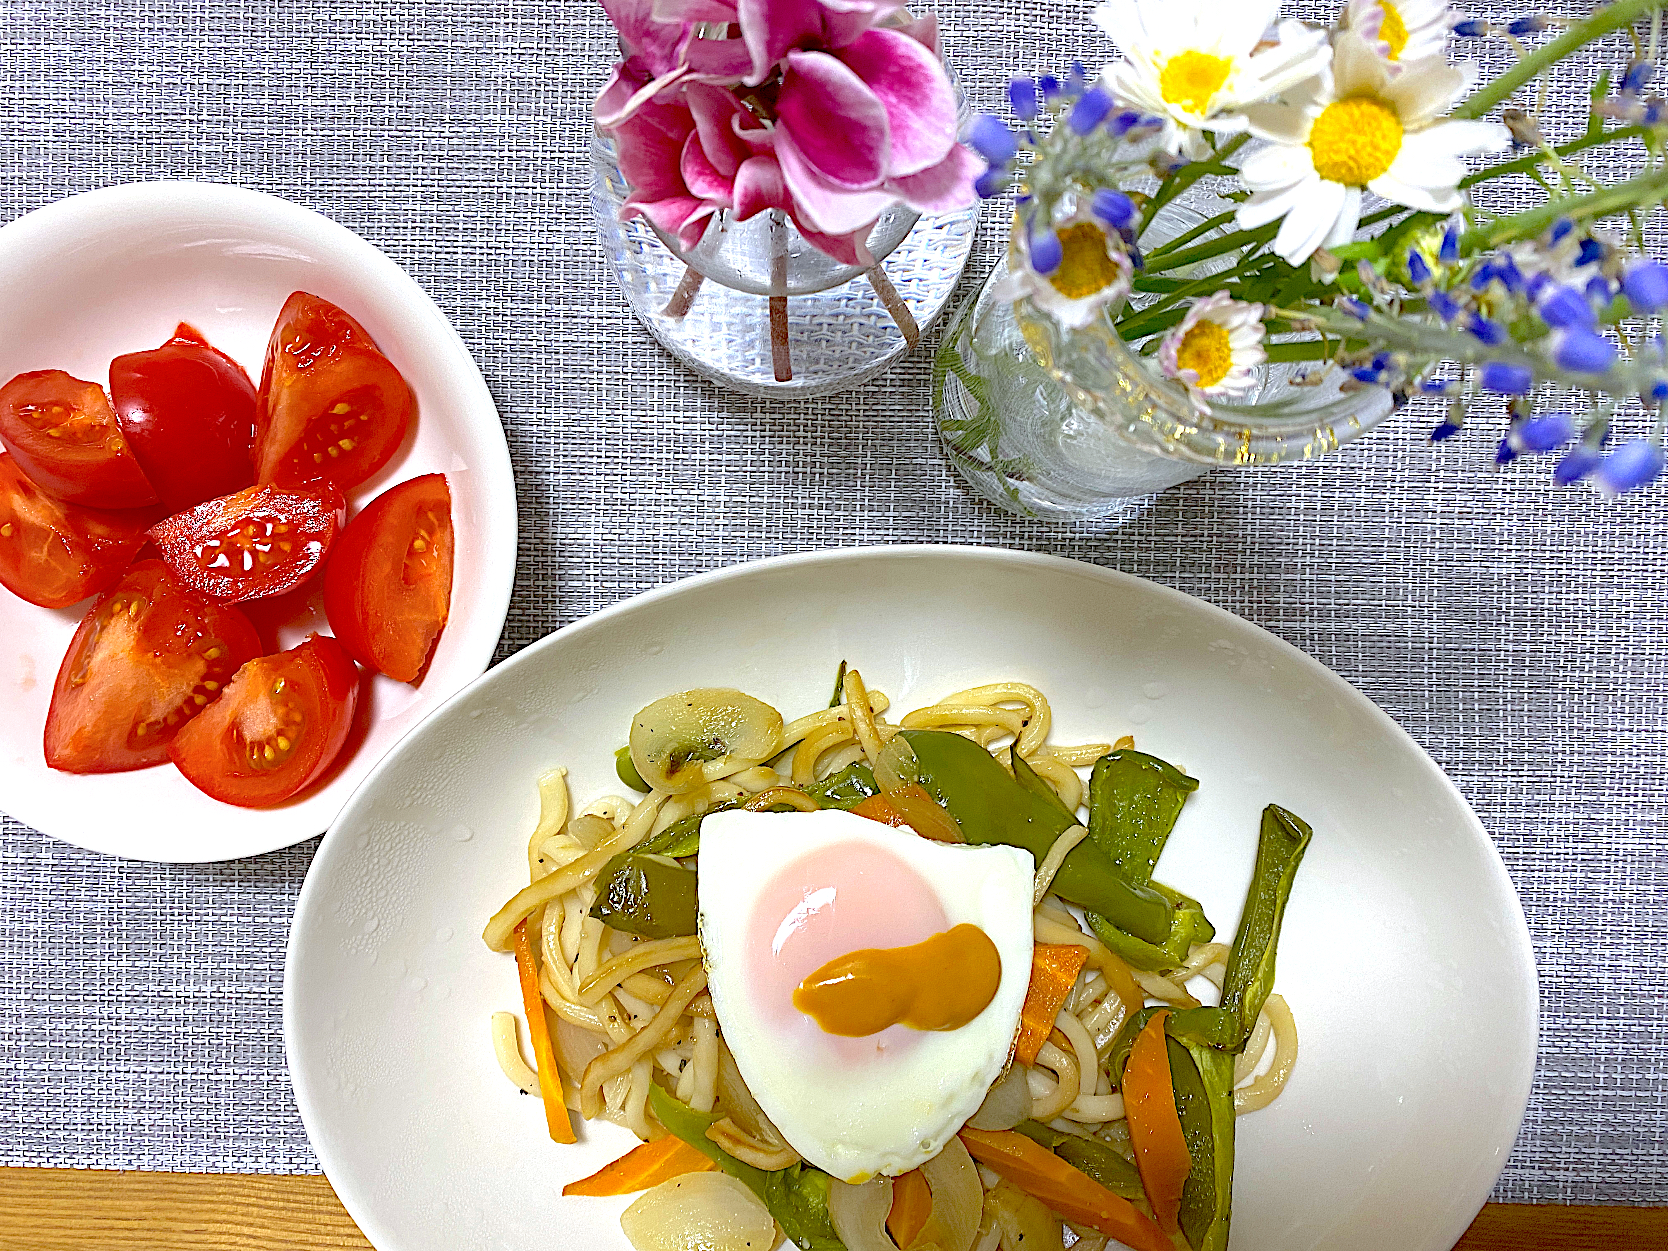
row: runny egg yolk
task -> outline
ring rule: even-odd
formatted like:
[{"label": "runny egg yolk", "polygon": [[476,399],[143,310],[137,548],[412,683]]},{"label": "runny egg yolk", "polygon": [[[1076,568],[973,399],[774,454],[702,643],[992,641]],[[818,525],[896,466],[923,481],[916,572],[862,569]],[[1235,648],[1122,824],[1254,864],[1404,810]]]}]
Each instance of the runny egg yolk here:
[{"label": "runny egg yolk", "polygon": [[866,1037],[898,1023],[917,1030],[954,1030],[976,1019],[995,997],[1001,981],[1001,959],[995,945],[979,926],[963,923],[910,946],[858,950],[831,960],[804,979],[792,995],[795,1007],[815,1020],[826,1033],[850,1037]]}]

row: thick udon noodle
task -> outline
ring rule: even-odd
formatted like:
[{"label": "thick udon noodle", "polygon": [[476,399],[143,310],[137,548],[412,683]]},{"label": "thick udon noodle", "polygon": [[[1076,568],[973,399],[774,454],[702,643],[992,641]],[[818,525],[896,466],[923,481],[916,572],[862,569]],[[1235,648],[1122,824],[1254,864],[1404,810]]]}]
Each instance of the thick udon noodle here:
[{"label": "thick udon noodle", "polygon": [[[683,818],[728,801],[761,808],[805,798],[799,789],[875,754],[900,729],[929,728],[958,732],[988,748],[1010,769],[1014,750],[1075,810],[1085,797],[1078,772],[1112,749],[1112,744],[1049,745],[1050,704],[1037,688],[1011,681],[962,690],[888,723],[889,700],[852,672],[845,674],[842,703],[786,724],[779,754],[770,764],[752,765],[678,796],[655,791],[637,801],[610,795],[572,812],[564,768],[540,779],[541,816],[528,845],[529,885],[488,926],[505,935],[524,917],[541,953],[540,989],[559,1022],[553,1033],[567,1103],[588,1118],[612,1121],[650,1138],[646,1101],[657,1069],[680,1100],[702,1111],[726,1114],[713,1133],[728,1151],[761,1168],[784,1168],[798,1159],[747,1091],[723,1042],[714,1014],[695,936],[649,940],[614,930],[589,915],[606,860]],[[1078,827],[1063,834],[1038,871],[1034,930],[1038,943],[1081,945],[1088,958],[1027,1078],[1034,1118],[1073,1132],[1097,1133],[1127,1152],[1123,1097],[1112,1089],[1105,1060],[1125,1019],[1150,999],[1178,1007],[1197,1006],[1207,984],[1220,990],[1229,948],[1222,943],[1195,944],[1182,967],[1160,974],[1130,968],[1082,925],[1079,916],[1046,889],[1066,850],[1084,835]],[[1277,1097],[1295,1064],[1298,1042],[1292,1015],[1280,995],[1270,995],[1236,1069],[1235,1111],[1254,1112]],[[538,1081],[517,1046],[513,1016],[493,1016],[493,1046],[507,1078],[534,1094]]]}]

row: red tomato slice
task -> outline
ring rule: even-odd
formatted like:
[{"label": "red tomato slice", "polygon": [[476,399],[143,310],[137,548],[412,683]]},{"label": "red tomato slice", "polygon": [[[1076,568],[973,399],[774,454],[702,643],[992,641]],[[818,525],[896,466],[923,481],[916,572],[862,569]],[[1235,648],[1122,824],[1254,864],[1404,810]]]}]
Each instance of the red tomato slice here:
[{"label": "red tomato slice", "polygon": [[212,704],[240,665],[261,653],[254,628],[237,609],[213,602],[179,585],[160,560],[145,560],[131,567],[114,589],[95,604],[77,630],[58,673],[43,738],[47,765],[71,773],[101,773],[141,768],[166,761],[170,742],[184,725]]},{"label": "red tomato slice", "polygon": [[269,807],[293,797],[317,780],[332,764],[349,735],[358,698],[359,674],[350,656],[330,636],[314,635],[295,649],[249,661],[238,672],[220,700],[176,736],[169,753],[189,781],[214,798],[242,807]]},{"label": "red tomato slice", "polygon": [[0,439],[23,471],[41,490],[59,499],[89,507],[127,510],[156,503],[158,497],[125,439],[102,387],[95,383],[81,381],[58,369],[20,374],[0,389]]},{"label": "red tomato slice", "polygon": [[251,487],[219,499],[207,501],[158,523],[149,530],[165,561],[183,584],[221,602],[232,603],[284,594],[309,579],[324,560],[336,538],[345,505],[335,491],[288,491],[268,485]]},{"label": "red tomato slice", "polygon": [[259,481],[291,486],[327,480],[345,491],[374,475],[402,444],[417,404],[408,383],[355,320],[336,306],[305,292],[295,292],[286,302],[270,340],[261,381],[256,458]]},{"label": "red tomato slice", "polygon": [[376,498],[347,524],[325,574],[325,609],[338,640],[359,662],[404,682],[413,682],[419,677],[448,618],[453,570],[454,543],[449,490],[443,474],[429,474],[403,482]]},{"label": "red tomato slice", "polygon": [[255,482],[253,455],[256,392],[247,375],[233,360],[211,347],[189,326],[181,323],[174,338],[157,349],[120,356],[111,363],[111,394],[122,431],[166,509],[174,513],[214,497],[230,494]]},{"label": "red tomato slice", "polygon": [[90,509],[52,499],[23,475],[14,457],[0,452],[0,583],[27,601],[49,608],[63,608],[115,585],[145,541],[147,528],[156,513],[153,509],[106,511]]}]

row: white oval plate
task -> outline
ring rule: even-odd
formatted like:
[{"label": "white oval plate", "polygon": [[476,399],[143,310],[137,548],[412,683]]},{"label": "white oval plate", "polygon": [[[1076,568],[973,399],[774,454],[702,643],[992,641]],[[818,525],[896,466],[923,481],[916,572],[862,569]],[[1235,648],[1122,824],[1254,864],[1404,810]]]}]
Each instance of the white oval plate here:
[{"label": "white oval plate", "polygon": [[630,1133],[605,1123],[583,1129],[580,1146],[551,1144],[538,1100],[524,1097],[498,1071],[489,1040],[489,1013],[519,1007],[514,964],[479,941],[486,918],[525,881],[525,843],[537,815],[536,776],[564,763],[578,802],[619,790],[611,760],[635,710],[662,694],[700,685],[738,685],[793,716],[826,705],[842,657],[903,711],[976,683],[1013,678],[1036,684],[1054,701],[1056,741],[1112,740],[1125,733],[1201,778],[1159,866],[1161,879],[1202,900],[1219,933],[1233,934],[1250,875],[1261,808],[1276,801],[1311,821],[1316,832],[1286,913],[1277,986],[1294,1010],[1302,1049],[1283,1097],[1240,1122],[1232,1251],[1447,1251],[1486,1199],[1512,1145],[1526,1103],[1535,1053],[1538,990],[1523,912],[1492,843],[1453,785],[1405,732],[1345,682],[1273,635],[1198,600],[1137,578],[1057,558],[978,548],[904,547],[809,553],[725,569],[638,596],[552,635],[498,667],[436,714],[383,761],[326,837],[301,892],[287,959],[284,1016],[290,1074],[313,1147],[346,1207],[380,1251],[495,1251],[545,1246],[628,1249],[617,1222],[626,1199],[561,1199],[560,1188],[629,1148]]},{"label": "white oval plate", "polygon": [[[185,320],[258,379],[268,338],[286,297],[301,288],[338,304],[359,320],[412,385],[419,401],[414,434],[381,472],[351,494],[354,509],[401,480],[444,471],[452,494],[456,550],[451,616],[424,679],[416,688],[378,675],[363,688],[355,751],[330,779],[289,804],[268,810],[242,809],[214,801],[187,783],[172,766],[92,777],[56,773],[43,762],[42,734],[56,672],[87,603],[57,611],[34,607],[0,587],[0,689],[7,715],[0,719],[0,809],[47,835],[100,852],[153,861],[196,862],[238,859],[294,844],[322,833],[381,756],[425,715],[487,668],[502,630],[514,573],[517,529],[514,481],[500,419],[480,372],[444,315],[405,272],[370,243],[318,213],[261,193],[212,183],[156,182],[111,187],[62,200],[0,227],[0,288],[16,297],[0,303],[0,381],[27,370],[58,368],[107,386],[109,362],[117,355],[159,346]],[[329,632],[315,595],[312,609],[279,633],[280,647],[294,646],[312,629]]]}]

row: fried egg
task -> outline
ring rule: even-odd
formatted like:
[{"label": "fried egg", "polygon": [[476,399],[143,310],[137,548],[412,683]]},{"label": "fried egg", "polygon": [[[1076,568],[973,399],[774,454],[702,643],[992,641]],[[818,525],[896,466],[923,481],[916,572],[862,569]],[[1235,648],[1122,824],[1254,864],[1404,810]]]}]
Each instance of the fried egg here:
[{"label": "fried egg", "polygon": [[[899,1175],[931,1159],[978,1108],[1007,1062],[1028,986],[1033,944],[1031,854],[1017,847],[948,845],[842,811],[763,813],[734,810],[711,814],[702,823],[699,868],[699,931],[719,1028],[751,1093],[789,1144],[810,1163],[852,1184],[878,1174]],[[868,964],[871,982],[907,1008],[913,999],[943,998],[945,988],[981,986],[968,1008],[972,1018],[950,1028],[921,1029],[900,1022],[860,1036],[833,1031],[794,1001],[813,975],[836,970],[852,955],[888,957]],[[899,1009],[882,1020],[922,1019]]]}]

